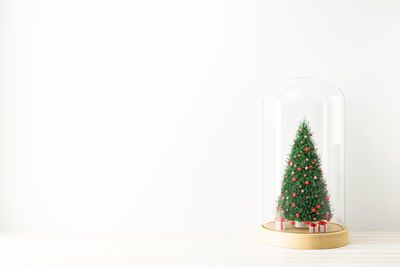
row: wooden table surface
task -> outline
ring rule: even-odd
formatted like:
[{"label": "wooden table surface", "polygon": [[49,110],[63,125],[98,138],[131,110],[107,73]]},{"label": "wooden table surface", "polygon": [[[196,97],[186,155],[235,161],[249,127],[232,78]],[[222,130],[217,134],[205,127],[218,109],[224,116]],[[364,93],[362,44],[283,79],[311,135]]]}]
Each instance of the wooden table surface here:
[{"label": "wooden table surface", "polygon": [[349,245],[338,249],[322,250],[296,250],[271,247],[261,244],[257,238],[257,234],[123,234],[101,235],[80,235],[76,234],[64,235],[42,234],[0,234],[0,266],[98,266],[227,266],[309,266],[400,266],[400,232],[351,232]]}]

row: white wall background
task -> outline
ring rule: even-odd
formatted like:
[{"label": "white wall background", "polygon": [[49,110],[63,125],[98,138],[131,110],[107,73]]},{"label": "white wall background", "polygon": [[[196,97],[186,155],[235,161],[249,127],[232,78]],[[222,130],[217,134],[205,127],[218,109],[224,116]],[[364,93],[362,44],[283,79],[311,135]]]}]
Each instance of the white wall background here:
[{"label": "white wall background", "polygon": [[347,98],[348,118],[348,154],[347,162],[349,225],[352,230],[399,230],[400,209],[397,197],[400,186],[399,172],[400,130],[400,1],[96,1],[92,0],[74,1],[9,1],[1,0],[0,8],[0,231],[183,232],[254,232],[260,224],[260,155],[259,120],[261,98],[273,83],[292,76],[311,75],[323,77],[341,86]]}]

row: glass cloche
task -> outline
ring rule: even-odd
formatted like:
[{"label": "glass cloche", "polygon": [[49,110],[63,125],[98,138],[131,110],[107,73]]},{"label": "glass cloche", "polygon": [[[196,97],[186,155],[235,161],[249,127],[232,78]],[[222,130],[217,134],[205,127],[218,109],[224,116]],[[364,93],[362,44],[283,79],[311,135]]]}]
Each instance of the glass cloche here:
[{"label": "glass cloche", "polygon": [[345,103],[343,94],[337,86],[323,80],[312,78],[296,78],[279,83],[271,88],[263,102],[262,120],[263,182],[263,218],[261,230],[261,238],[263,242],[273,245],[285,247],[308,249],[339,247],[348,244],[348,230],[346,226],[345,195]]}]

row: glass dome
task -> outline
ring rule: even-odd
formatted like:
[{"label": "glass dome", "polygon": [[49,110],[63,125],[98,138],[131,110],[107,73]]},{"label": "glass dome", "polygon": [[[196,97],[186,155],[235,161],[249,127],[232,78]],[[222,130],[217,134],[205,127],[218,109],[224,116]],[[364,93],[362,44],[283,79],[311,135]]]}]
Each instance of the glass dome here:
[{"label": "glass dome", "polygon": [[[278,233],[291,233],[292,238],[304,237],[313,238],[329,233],[341,233],[348,236],[345,214],[345,118],[345,103],[343,94],[336,86],[320,79],[310,78],[295,78],[279,83],[273,87],[263,101],[262,131],[263,169],[263,214],[262,228],[263,232]],[[298,246],[301,248],[320,248],[328,246],[327,242],[320,244],[315,239],[309,247]],[[280,236],[274,245],[287,246],[282,244],[284,237]]]}]

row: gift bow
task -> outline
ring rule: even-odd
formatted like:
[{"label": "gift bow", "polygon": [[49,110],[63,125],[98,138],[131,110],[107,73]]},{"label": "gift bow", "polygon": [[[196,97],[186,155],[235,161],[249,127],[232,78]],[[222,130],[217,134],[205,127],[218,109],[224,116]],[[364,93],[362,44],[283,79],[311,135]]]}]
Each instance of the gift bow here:
[{"label": "gift bow", "polygon": [[311,223],[310,226],[311,227],[313,228],[313,232],[315,232],[315,229],[317,225],[315,223]]}]

